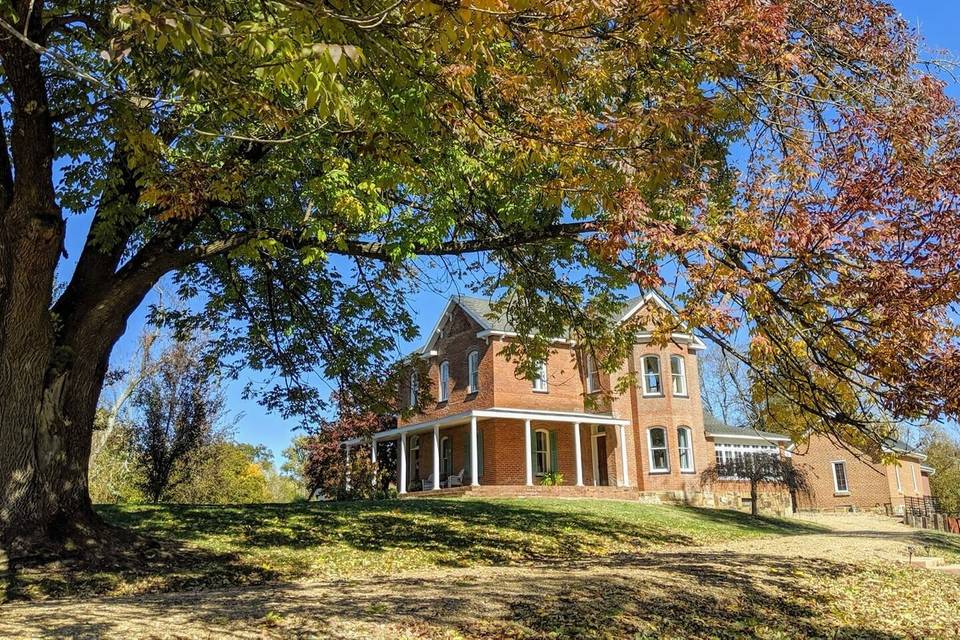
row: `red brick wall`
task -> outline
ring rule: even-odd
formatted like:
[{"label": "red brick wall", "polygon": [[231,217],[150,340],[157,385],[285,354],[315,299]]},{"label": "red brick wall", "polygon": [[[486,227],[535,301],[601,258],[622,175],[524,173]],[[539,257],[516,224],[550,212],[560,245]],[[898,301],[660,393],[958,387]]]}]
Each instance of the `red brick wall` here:
[{"label": "red brick wall", "polygon": [[[635,372],[637,384],[630,393],[613,401],[616,414],[630,416],[633,424],[631,438],[640,446],[634,447],[630,462],[631,482],[644,491],[700,490],[699,473],[713,461],[714,454],[712,445],[708,443],[704,435],[703,414],[700,392],[697,355],[685,345],[671,344],[662,349],[649,343],[636,346],[626,368],[619,375]],[[667,445],[670,473],[650,473],[648,429],[661,426],[667,431]],[[663,394],[658,396],[643,396],[641,375],[641,358],[648,355],[659,355]],[[689,427],[691,431],[695,471],[689,473],[680,471],[677,431],[680,426]],[[674,396],[670,375],[670,357],[673,353],[684,356],[687,390],[687,396]],[[641,472],[638,479],[637,468]]]},{"label": "red brick wall", "polygon": [[[444,335],[434,343],[438,354],[429,359],[429,383],[432,400],[423,407],[421,413],[399,420],[399,426],[417,423],[474,409],[491,408],[494,404],[493,364],[495,348],[484,340],[475,336],[482,328],[458,306],[454,304],[449,319],[439,327]],[[479,391],[468,394],[468,354],[475,349],[480,353],[479,370]],[[449,362],[449,399],[445,402],[439,402],[439,364],[445,360]],[[409,399],[409,388],[403,384],[403,401]]]},{"label": "red brick wall", "polygon": [[[800,496],[800,506],[804,509],[876,508],[892,502],[902,502],[902,497],[897,493],[895,467],[873,462],[863,456],[859,456],[830,441],[826,436],[813,436],[807,445],[798,445],[793,453],[794,463],[808,471],[813,487],[813,498]],[[845,461],[849,495],[836,494],[834,484],[832,461]],[[905,466],[900,469],[904,492],[912,492],[912,480],[909,475],[909,461],[902,460]]]},{"label": "red brick wall", "polygon": [[565,411],[580,412],[584,411],[583,384],[577,364],[575,351],[568,345],[560,343],[554,344],[547,362],[548,383],[546,392],[533,391],[532,382],[516,373],[516,363],[500,353],[511,338],[494,338],[491,342],[491,349],[494,353],[492,360],[495,406],[505,408],[516,408],[551,411]]}]

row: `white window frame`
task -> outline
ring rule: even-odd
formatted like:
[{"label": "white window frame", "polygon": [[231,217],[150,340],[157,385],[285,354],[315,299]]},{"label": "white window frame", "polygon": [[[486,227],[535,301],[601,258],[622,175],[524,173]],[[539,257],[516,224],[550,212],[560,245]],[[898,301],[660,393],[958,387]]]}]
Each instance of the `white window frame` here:
[{"label": "white window frame", "polygon": [[[542,476],[551,472],[551,461],[552,459],[550,447],[550,432],[545,429],[538,429],[534,431],[534,440],[533,444],[534,452],[534,471],[537,476]],[[543,437],[543,449],[540,449],[539,439],[541,434]],[[543,465],[540,465],[540,458],[541,452],[543,455]]]},{"label": "white window frame", "polygon": [[[685,358],[681,355],[670,355],[671,378],[672,384],[672,395],[678,397],[688,397],[688,392],[685,367]],[[679,363],[679,372],[674,369],[674,363]],[[680,390],[678,390],[678,381],[680,384]]]},{"label": "white window frame", "polygon": [[542,393],[546,393],[549,391],[548,382],[548,368],[547,361],[543,360],[537,364],[537,377],[534,378],[532,382],[532,388],[534,392]]},{"label": "white window frame", "polygon": [[419,463],[421,439],[419,435],[411,435],[409,443],[408,460],[407,459],[409,473],[408,476],[408,482],[419,474]]},{"label": "white window frame", "polygon": [[[680,471],[689,473],[695,471],[695,464],[692,440],[692,429],[685,426],[680,426],[677,430],[677,441],[678,457],[680,465]],[[681,441],[681,433],[685,433],[686,441],[687,439],[686,447],[682,446]],[[684,456],[685,452],[690,465],[684,466],[683,462]]]},{"label": "white window frame", "polygon": [[416,373],[410,375],[409,388],[409,395],[408,399],[410,408],[414,408],[417,406],[418,396],[418,377]]},{"label": "white window frame", "polygon": [[[663,396],[662,373],[660,359],[658,355],[649,354],[642,357],[641,364],[643,383],[643,395],[653,397]],[[648,384],[650,375],[655,375],[659,389],[656,391],[651,391]],[[648,371],[647,366],[649,358],[655,360],[657,364],[657,371],[654,373]]]},{"label": "white window frame", "polygon": [[[831,461],[831,471],[836,495],[837,494],[849,494],[849,481],[846,469],[846,462],[843,460],[838,460],[834,461]],[[842,466],[844,483],[845,486],[842,490],[839,485],[839,479],[837,472],[838,465]]]},{"label": "white window frame", "polygon": [[445,360],[440,363],[439,370],[439,392],[438,394],[439,402],[445,402],[449,400],[449,362]]},{"label": "white window frame", "polygon": [[475,349],[468,352],[467,358],[468,376],[468,393],[472,394],[479,391],[479,351]]},{"label": "white window frame", "polygon": [[600,389],[599,378],[599,374],[594,357],[588,353],[585,358],[585,363],[586,373],[585,377],[586,387],[587,394],[597,393]]},{"label": "white window frame", "polygon": [[916,466],[911,464],[911,471],[913,484],[915,493],[919,493],[919,488],[916,471]]},{"label": "white window frame", "polygon": [[[649,469],[651,474],[662,474],[670,472],[669,447],[669,441],[667,429],[663,427],[652,427],[647,430]],[[664,443],[663,446],[654,447],[652,433],[656,430],[662,431]],[[666,467],[657,467],[655,461],[655,452],[663,451],[666,464]]]},{"label": "white window frame", "polygon": [[897,485],[897,489],[898,493],[903,494],[902,483],[900,471],[900,465],[898,462],[895,466],[895,473]]},{"label": "white window frame", "polygon": [[[779,448],[773,445],[765,444],[761,445],[753,444],[738,444],[719,442],[715,444],[715,460],[717,464],[721,464],[738,459],[743,459],[747,456],[762,455],[780,455]],[[738,478],[730,477],[727,478],[733,480]]]}]

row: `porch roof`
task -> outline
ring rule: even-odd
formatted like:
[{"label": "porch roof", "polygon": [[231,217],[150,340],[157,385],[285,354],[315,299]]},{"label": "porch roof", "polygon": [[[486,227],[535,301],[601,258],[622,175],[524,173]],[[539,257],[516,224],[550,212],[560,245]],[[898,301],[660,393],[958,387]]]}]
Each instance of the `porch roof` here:
[{"label": "porch roof", "polygon": [[[630,424],[629,420],[616,418],[610,415],[573,412],[561,412],[525,409],[493,407],[495,408],[471,410],[423,422],[403,426],[375,433],[371,438],[375,441],[394,438],[407,433],[413,433],[431,430],[436,426],[442,427],[469,423],[472,418],[494,418],[539,421],[543,422],[578,423],[600,425],[626,426]],[[344,446],[355,446],[364,442],[364,437],[342,441]]]}]

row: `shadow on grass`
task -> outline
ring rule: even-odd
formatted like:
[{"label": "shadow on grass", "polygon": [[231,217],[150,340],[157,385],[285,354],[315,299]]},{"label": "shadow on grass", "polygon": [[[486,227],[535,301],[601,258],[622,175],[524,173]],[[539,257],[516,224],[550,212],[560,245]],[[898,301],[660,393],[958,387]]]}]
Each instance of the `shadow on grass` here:
[{"label": "shadow on grass", "polygon": [[[254,630],[270,621],[271,635],[296,637],[315,634],[325,637],[361,637],[376,624],[398,624],[411,631],[405,638],[451,637],[532,639],[685,638],[797,638],[822,637],[888,640],[904,637],[924,637],[922,616],[915,621],[921,635],[895,633],[886,629],[883,615],[852,620],[836,612],[837,602],[830,593],[814,590],[800,575],[827,579],[855,579],[856,566],[819,559],[705,551],[692,554],[680,552],[644,556],[634,564],[585,570],[555,570],[547,566],[523,571],[496,572],[452,582],[449,576],[411,579],[397,576],[375,581],[345,580],[317,587],[303,584],[281,586],[282,593],[265,593],[259,590],[215,592],[192,598],[152,597],[107,623],[110,631],[157,616],[179,615],[198,625],[211,624]],[[56,636],[81,636],[104,631],[104,621],[64,617],[53,604],[46,614],[42,604],[31,610],[37,625],[53,622],[46,630]]]},{"label": "shadow on grass", "polygon": [[97,509],[107,521],[143,536],[138,544],[104,549],[96,555],[27,567],[18,573],[10,596],[20,599],[104,593],[138,593],[210,588],[325,575],[388,574],[398,570],[445,566],[495,565],[539,563],[578,564],[599,557],[620,557],[667,545],[695,546],[705,542],[751,535],[794,535],[819,532],[824,529],[799,521],[757,518],[739,512],[704,509],[644,506],[630,503],[592,501],[486,500],[426,500],[278,505],[209,506],[185,505],[137,506],[104,506]]}]

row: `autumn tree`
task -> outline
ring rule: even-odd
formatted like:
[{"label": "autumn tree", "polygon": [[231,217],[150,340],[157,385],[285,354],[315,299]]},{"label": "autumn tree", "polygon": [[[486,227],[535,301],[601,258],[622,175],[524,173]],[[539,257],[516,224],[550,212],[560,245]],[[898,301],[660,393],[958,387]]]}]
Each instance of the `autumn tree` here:
[{"label": "autumn tree", "polygon": [[927,457],[925,463],[935,469],[935,473],[930,477],[931,494],[938,499],[940,508],[945,513],[960,515],[960,441],[955,434],[942,427],[935,427],[926,435],[923,450]]},{"label": "autumn tree", "polygon": [[[224,396],[217,386],[218,380],[203,356],[203,343],[179,341],[174,343],[160,356],[151,373],[143,382],[134,397],[135,411],[132,422],[135,448],[143,474],[143,489],[150,502],[159,502],[174,485],[185,480],[190,475],[184,469],[189,461],[205,447],[211,445],[219,437],[224,410]],[[179,467],[182,473],[174,474]]]},{"label": "autumn tree", "polygon": [[[612,317],[631,288],[675,284],[679,316],[648,319],[658,342],[682,325],[724,344],[735,334],[750,334],[751,368],[790,401],[870,438],[872,426],[833,390],[852,386],[897,416],[956,416],[958,407],[956,318],[948,313],[960,290],[956,107],[921,57],[917,37],[888,4],[875,0],[532,1],[488,0],[373,0],[366,2],[75,0],[56,3],[14,0],[0,7],[0,536],[17,554],[80,531],[96,540],[99,526],[88,497],[87,473],[95,411],[113,347],[150,288],[168,273],[197,304],[170,321],[209,332],[226,364],[269,372],[277,382],[262,395],[268,406],[291,415],[323,411],[321,377],[374,411],[397,411],[353,386],[382,372],[417,330],[407,298],[436,266],[464,276],[474,289],[496,297],[520,336],[516,349],[522,367],[543,356],[550,336],[567,335],[602,355],[602,367],[623,359],[641,328],[637,322],[616,331]],[[56,291],[53,277],[63,259],[67,216],[88,212],[93,219],[64,291]]]}]

